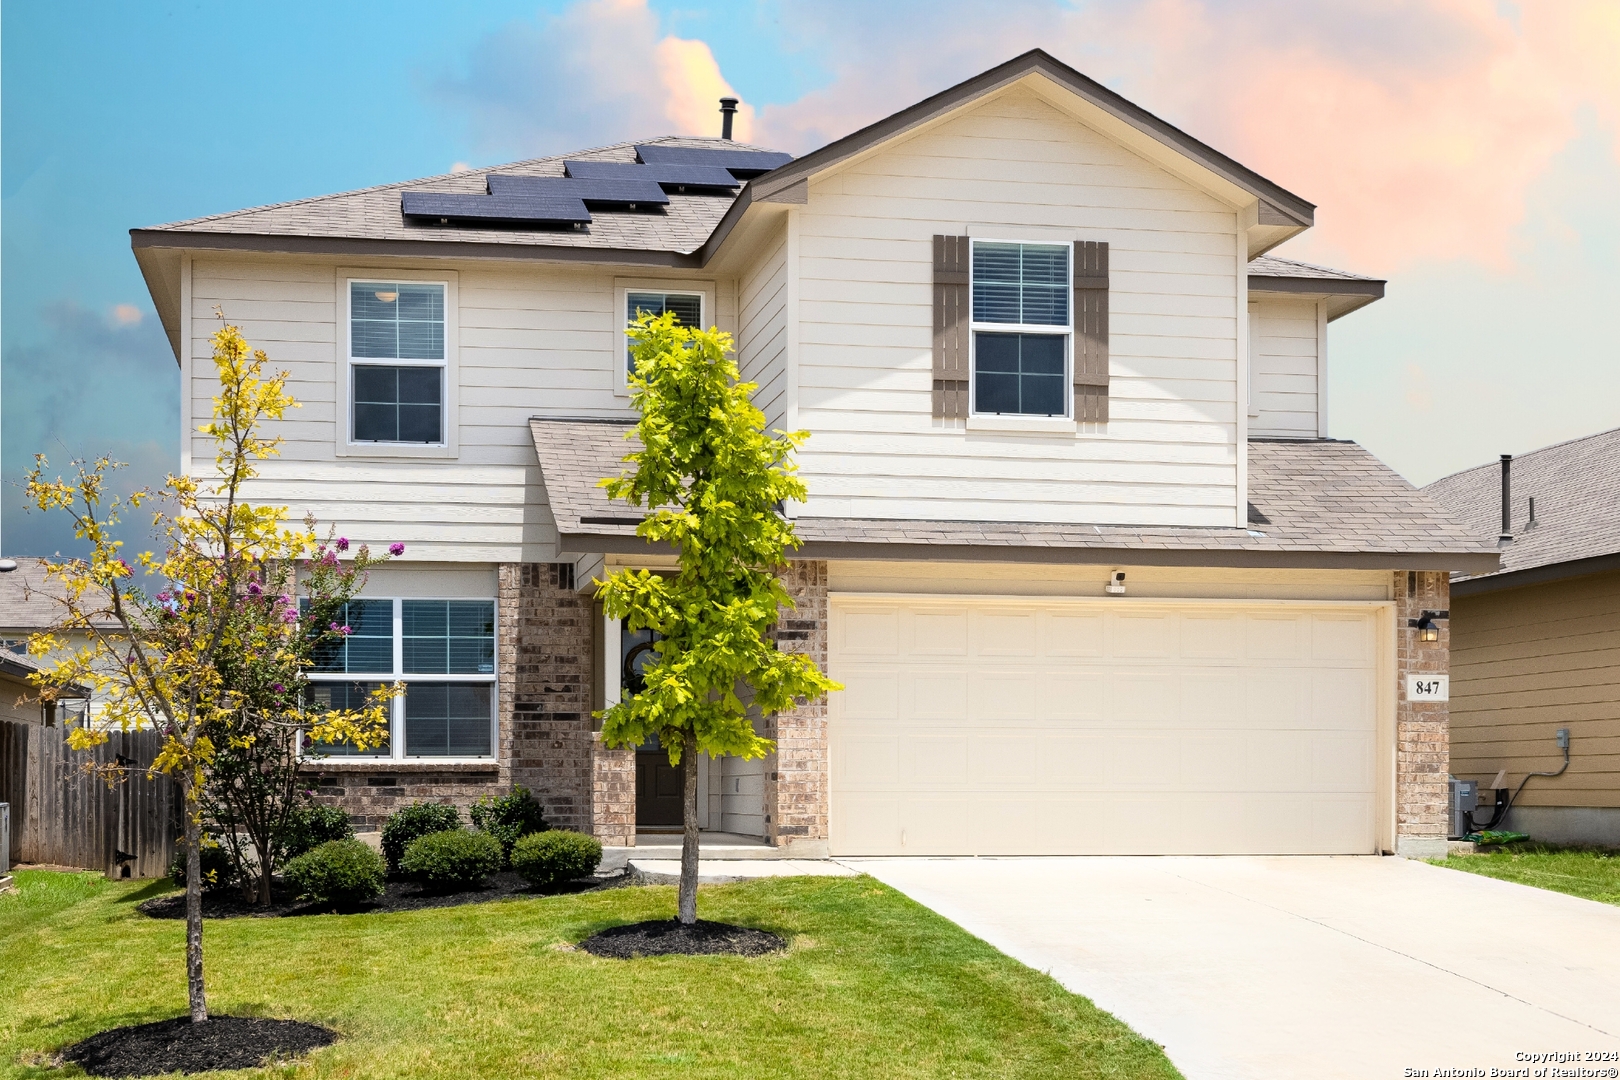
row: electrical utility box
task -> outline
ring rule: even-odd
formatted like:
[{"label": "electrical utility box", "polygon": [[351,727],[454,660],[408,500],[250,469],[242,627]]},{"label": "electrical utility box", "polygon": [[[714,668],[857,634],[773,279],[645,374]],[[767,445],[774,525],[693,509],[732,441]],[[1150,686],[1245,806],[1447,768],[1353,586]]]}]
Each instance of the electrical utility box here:
[{"label": "electrical utility box", "polygon": [[1461,838],[1474,830],[1472,813],[1478,808],[1478,791],[1477,780],[1462,780],[1452,777],[1449,782],[1450,821],[1449,834],[1451,838]]}]

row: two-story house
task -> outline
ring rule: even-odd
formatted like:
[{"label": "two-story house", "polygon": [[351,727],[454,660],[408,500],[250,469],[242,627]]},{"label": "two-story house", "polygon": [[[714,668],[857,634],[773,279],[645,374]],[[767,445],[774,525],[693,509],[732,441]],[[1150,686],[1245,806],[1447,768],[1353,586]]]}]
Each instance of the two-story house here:
[{"label": "two-story house", "polygon": [[372,823],[404,798],[465,800],[514,782],[538,792],[552,820],[618,843],[679,819],[671,773],[658,753],[601,746],[591,712],[631,687],[646,648],[593,606],[591,578],[619,565],[666,567],[672,559],[635,538],[636,508],[608,504],[596,481],[618,473],[630,422],[625,326],[638,310],[665,311],[733,333],[738,361],[772,427],[812,433],[798,459],[811,496],[787,509],[803,541],[787,578],[798,605],[778,626],[779,645],[815,655],[847,689],[759,723],[778,746],[769,759],[703,761],[703,825],[817,853],[1366,852],[1444,850],[1447,705],[1407,694],[1407,675],[1445,672],[1448,573],[1493,569],[1498,555],[1356,444],[1327,438],[1327,324],[1382,295],[1381,281],[1264,256],[1312,224],[1314,206],[1036,50],[798,159],[718,138],[666,137],[135,230],[132,243],[182,370],[184,469],[209,468],[197,431],[215,390],[207,343],[219,309],[289,372],[302,409],[275,428],[287,442],[253,493],[374,545],[404,541],[406,557],[372,574],[345,654],[317,679],[332,701],[382,680],[405,681],[389,749],[311,763],[326,796]]}]

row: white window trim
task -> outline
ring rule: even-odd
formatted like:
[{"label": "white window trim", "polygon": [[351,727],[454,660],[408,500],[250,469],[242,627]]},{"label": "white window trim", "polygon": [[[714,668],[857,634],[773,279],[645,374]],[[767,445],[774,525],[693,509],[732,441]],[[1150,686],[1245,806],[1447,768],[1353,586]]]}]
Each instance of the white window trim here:
[{"label": "white window trim", "polygon": [[[337,324],[335,331],[335,452],[339,457],[442,459],[459,457],[459,283],[456,271],[428,271],[375,267],[338,268],[335,275]],[[443,361],[397,360],[352,357],[351,341],[350,284],[357,281],[405,282],[443,285],[445,292],[444,357]],[[365,442],[353,440],[353,369],[356,364],[377,364],[385,366],[438,366],[443,368],[443,442],[433,444]]]},{"label": "white window trim", "polygon": [[629,397],[628,366],[625,357],[628,296],[631,292],[659,292],[698,296],[701,304],[701,321],[705,329],[717,324],[715,283],[707,281],[686,281],[675,279],[642,279],[614,278],[614,284],[616,297],[614,335],[616,345],[613,384],[615,396]]},{"label": "white window trim", "polygon": [[[1073,291],[1074,257],[1072,244],[1055,240],[1001,239],[990,236],[970,236],[968,299],[970,309],[969,340],[970,348],[968,429],[1039,432],[1071,432],[1077,430],[1073,415],[1073,372],[1074,310]],[[981,323],[974,318],[974,299],[973,251],[979,243],[992,243],[1065,247],[1068,252],[1065,288],[1067,300],[1068,322],[1061,327],[1048,324]],[[1064,413],[1051,415],[1035,414],[980,413],[977,409],[977,340],[979,331],[1064,337]]]},{"label": "white window trim", "polygon": [[484,596],[412,596],[405,597],[357,596],[356,600],[389,601],[392,605],[393,649],[393,673],[308,673],[310,683],[480,683],[491,684],[490,755],[474,757],[405,755],[405,695],[401,695],[390,702],[390,741],[388,754],[301,755],[301,759],[316,763],[439,764],[486,764],[499,759],[499,652],[496,648],[495,670],[488,674],[407,674],[403,672],[403,604],[406,600],[479,601],[492,603],[495,614],[495,642],[499,642],[499,605],[495,598]]}]

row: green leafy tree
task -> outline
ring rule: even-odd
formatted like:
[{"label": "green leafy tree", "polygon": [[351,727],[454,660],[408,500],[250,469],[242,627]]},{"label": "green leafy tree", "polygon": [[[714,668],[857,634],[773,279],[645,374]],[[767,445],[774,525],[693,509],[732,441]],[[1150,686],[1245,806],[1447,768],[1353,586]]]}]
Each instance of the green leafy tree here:
[{"label": "green leafy tree", "polygon": [[697,754],[763,757],[774,745],[755,732],[749,706],[769,715],[838,688],[808,657],[779,651],[766,634],[792,602],[778,575],[799,543],[783,502],[807,497],[790,457],[808,433],[766,433],[764,416],[750,401],[755,384],[740,382],[727,333],[684,326],[668,313],[655,318],[644,314],[630,330],[636,368],[629,378],[642,448],[626,455],[631,472],[601,481],[610,496],[649,509],[637,533],[650,542],[670,544],[678,553],[679,571],[668,574],[625,568],[597,583],[607,615],[623,620],[632,631],[654,630],[656,658],[643,669],[645,687],[603,712],[602,740],[608,746],[638,746],[653,736],[683,770],[683,839],[678,914],[681,923],[695,923],[698,859]]},{"label": "green leafy tree", "polygon": [[[186,969],[191,1020],[207,1021],[202,942],[202,821],[217,762],[257,740],[304,732],[314,740],[371,747],[386,740],[388,703],[401,688],[383,687],[362,708],[314,712],[295,691],[310,650],[343,630],[307,624],[292,586],[300,584],[313,609],[329,609],[355,580],[331,568],[295,574],[294,566],[312,557],[327,561],[310,522],[302,529],[285,527],[286,507],[253,506],[244,499],[244,487],[256,474],[256,462],[279,452],[279,440],[264,438],[261,427],[297,404],[285,390],[286,372],[265,376],[266,355],[249,347],[236,327],[226,325],[212,337],[219,387],[212,421],[200,429],[217,444],[214,478],[168,477],[162,494],[168,508],[154,514],[154,527],[167,544],[161,556],[148,551],[127,563],[113,534],[122,513],[157,496],[141,491],[122,501],[107,491],[107,474],[118,465],[107,458],[77,463],[73,480],[48,479],[43,455],[26,477],[29,508],[69,514],[89,556],[48,564],[62,612],[51,629],[31,636],[28,650],[45,664],[31,679],[43,701],[52,701],[75,684],[92,688],[100,713],[69,732],[69,746],[82,751],[107,741],[109,729],[154,728],[164,736],[148,775],[171,775],[182,794],[186,891]],[[137,566],[162,584],[153,594],[135,584]]]}]

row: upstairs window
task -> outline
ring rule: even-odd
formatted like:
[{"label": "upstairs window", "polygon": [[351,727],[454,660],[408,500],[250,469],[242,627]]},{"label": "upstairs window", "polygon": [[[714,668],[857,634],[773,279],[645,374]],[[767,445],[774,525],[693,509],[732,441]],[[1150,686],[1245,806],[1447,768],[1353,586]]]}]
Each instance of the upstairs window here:
[{"label": "upstairs window", "polygon": [[973,341],[973,413],[1065,417],[1070,397],[1069,359],[1072,328],[1070,247],[1066,245],[979,241],[972,242],[971,275],[971,321]]},{"label": "upstairs window", "polygon": [[445,355],[445,286],[440,283],[351,281],[349,296],[350,373],[352,410],[351,439],[355,442],[438,444],[444,443]]},{"label": "upstairs window", "polygon": [[[656,317],[672,311],[682,326],[700,328],[704,326],[701,293],[631,291],[626,294],[626,326],[633,326],[644,313]],[[626,355],[626,372],[635,372],[634,356],[630,350],[636,339],[627,338]]]}]

